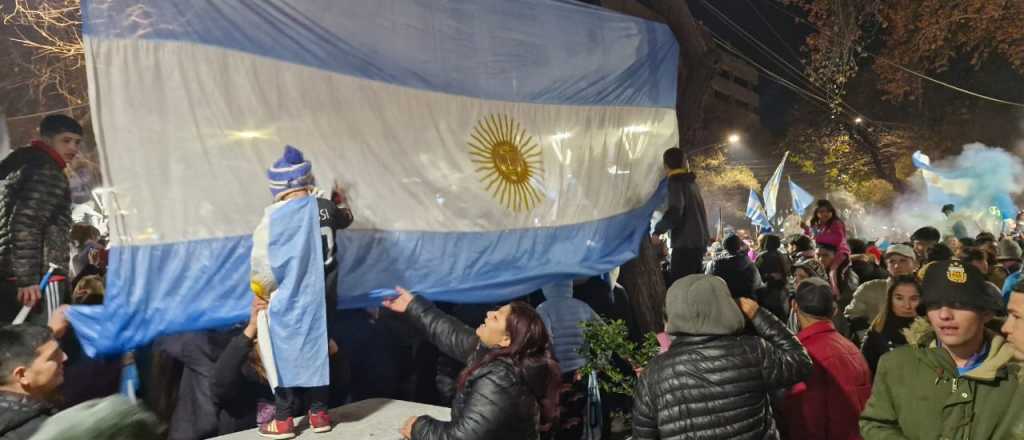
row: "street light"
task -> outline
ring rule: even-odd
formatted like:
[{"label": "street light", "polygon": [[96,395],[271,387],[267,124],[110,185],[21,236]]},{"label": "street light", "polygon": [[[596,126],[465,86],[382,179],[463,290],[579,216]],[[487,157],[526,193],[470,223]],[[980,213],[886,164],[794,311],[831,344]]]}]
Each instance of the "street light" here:
[{"label": "street light", "polygon": [[857,124],[861,124],[863,123],[863,119],[861,117],[857,117],[854,119],[854,123]]},{"label": "street light", "polygon": [[742,138],[739,133],[730,133],[726,138],[724,142],[718,142],[702,146],[697,148],[684,151],[684,157],[687,169],[690,169],[689,155],[701,153],[710,149],[721,147],[727,145],[737,145],[741,142]]}]

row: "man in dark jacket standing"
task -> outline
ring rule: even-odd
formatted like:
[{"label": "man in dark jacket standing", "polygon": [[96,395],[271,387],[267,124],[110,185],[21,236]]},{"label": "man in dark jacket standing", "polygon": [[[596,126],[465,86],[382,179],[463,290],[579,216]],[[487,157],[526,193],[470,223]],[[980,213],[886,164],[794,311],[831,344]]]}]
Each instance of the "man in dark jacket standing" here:
[{"label": "man in dark jacket standing", "polygon": [[664,152],[663,157],[668,179],[668,208],[660,221],[656,224],[653,235],[657,237],[669,231],[672,250],[671,258],[669,284],[687,275],[701,273],[703,268],[702,262],[710,240],[704,203],[694,174],[683,169],[684,155],[680,148],[670,148]]},{"label": "man in dark jacket standing", "polygon": [[[0,318],[0,322],[10,323],[24,305],[33,308],[28,320],[44,325],[50,314],[62,303],[67,303],[66,268],[69,263],[69,246],[71,223],[69,182],[64,170],[79,151],[82,137],[82,127],[72,118],[62,115],[51,115],[42,120],[39,129],[41,137],[29,146],[15,150],[0,162],[0,273]],[[50,264],[57,266],[44,295],[39,285],[43,276],[50,268]]]},{"label": "man in dark jacket standing", "polygon": [[858,417],[871,394],[871,372],[859,349],[836,331],[831,319],[835,311],[831,288],[827,282],[819,278],[812,278],[802,282],[790,304],[796,312],[801,330],[797,336],[808,352],[815,365],[811,377],[790,389],[785,398],[783,414],[786,438],[816,440],[859,440]]},{"label": "man in dark jacket standing", "polygon": [[44,421],[55,412],[54,407],[47,401],[63,381],[63,364],[66,359],[50,328],[28,324],[0,328],[0,440],[25,440],[31,437]]},{"label": "man in dark jacket standing", "polygon": [[[666,331],[674,337],[669,349],[652,360],[640,376],[635,389],[633,416],[633,438],[639,440],[722,439],[779,439],[779,434],[769,405],[769,392],[793,385],[807,378],[812,370],[811,359],[795,337],[779,320],[748,298],[740,298],[738,308],[723,280],[713,276],[697,274],[688,276],[674,283],[666,295]],[[743,334],[748,320],[757,334]]]}]

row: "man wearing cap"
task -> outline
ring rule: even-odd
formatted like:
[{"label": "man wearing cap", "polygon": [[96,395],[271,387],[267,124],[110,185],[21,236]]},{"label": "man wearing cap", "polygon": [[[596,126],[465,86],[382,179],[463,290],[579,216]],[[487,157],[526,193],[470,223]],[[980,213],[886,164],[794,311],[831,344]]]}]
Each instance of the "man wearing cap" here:
[{"label": "man wearing cap", "polygon": [[908,344],[881,357],[876,376],[873,393],[860,417],[861,434],[867,439],[915,438],[926,439],[1008,439],[1024,437],[1024,389],[1021,382],[1021,365],[1011,362],[1016,352],[1002,335],[986,330],[985,324],[1005,309],[996,297],[985,294],[985,278],[975,267],[958,261],[944,261],[929,264],[922,271],[922,296],[919,313],[926,312],[926,319],[918,319],[907,332]]},{"label": "man wearing cap", "polygon": [[858,416],[863,409],[871,393],[871,372],[859,349],[836,330],[831,320],[835,310],[831,287],[821,278],[810,278],[800,285],[790,303],[798,319],[800,330],[797,336],[808,352],[814,364],[813,372],[807,380],[794,386],[787,392],[782,413],[785,438],[802,439],[859,439]]},{"label": "man wearing cap", "polygon": [[939,232],[936,228],[929,226],[925,226],[917,230],[912,234],[911,239],[914,251],[916,255],[916,260],[921,263],[928,261],[928,249],[941,241],[941,236]]},{"label": "man wearing cap", "polygon": [[886,251],[886,265],[890,278],[882,280],[874,280],[860,285],[853,295],[852,300],[843,312],[857,336],[857,341],[862,339],[871,322],[884,310],[887,293],[890,283],[899,276],[913,274],[918,268],[915,251],[910,246],[903,244],[893,244]]}]

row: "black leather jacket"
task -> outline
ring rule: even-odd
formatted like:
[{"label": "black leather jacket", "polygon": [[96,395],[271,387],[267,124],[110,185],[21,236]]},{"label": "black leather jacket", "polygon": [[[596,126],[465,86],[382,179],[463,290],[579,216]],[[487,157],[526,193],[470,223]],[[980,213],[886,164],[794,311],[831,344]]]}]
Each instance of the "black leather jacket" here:
[{"label": "black leather jacket", "polygon": [[773,418],[768,394],[776,390],[793,385],[807,378],[812,370],[812,361],[796,337],[776,318],[763,308],[758,310],[752,323],[757,335],[745,334],[722,336],[677,335],[668,351],[653,359],[637,383],[634,401],[633,432],[635,440],[706,439],[779,439],[779,433]]},{"label": "black leather jacket", "polygon": [[18,287],[38,285],[42,276],[48,269],[48,264],[52,263],[62,268],[58,273],[65,274],[69,263],[71,217],[70,208],[71,199],[68,179],[54,158],[42,149],[35,147],[24,147],[14,151],[0,162],[0,276],[6,279],[13,276]]},{"label": "black leather jacket", "polygon": [[[439,421],[428,416],[419,417],[413,427],[412,440],[537,440],[539,436],[537,426],[539,407],[537,398],[531,393],[525,377],[510,361],[498,359],[476,370],[468,379],[463,390],[457,392],[453,399],[450,422]],[[466,359],[467,365],[473,365],[474,361],[487,352],[473,330],[456,319],[442,312],[426,299],[418,296],[409,306],[406,315],[440,351],[456,359]]]}]

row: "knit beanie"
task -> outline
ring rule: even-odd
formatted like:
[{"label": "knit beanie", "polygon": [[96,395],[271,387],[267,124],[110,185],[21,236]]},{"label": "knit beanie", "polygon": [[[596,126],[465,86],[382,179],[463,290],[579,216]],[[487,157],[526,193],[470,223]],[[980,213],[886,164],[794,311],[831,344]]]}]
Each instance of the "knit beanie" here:
[{"label": "knit beanie", "polygon": [[919,314],[924,314],[928,308],[947,306],[958,308],[966,308],[985,311],[991,311],[997,314],[1003,314],[1005,310],[1005,305],[999,295],[991,295],[984,274],[972,265],[956,260],[930,262],[919,271],[922,293],[919,310]]},{"label": "knit beanie", "polygon": [[278,200],[288,193],[308,188],[314,184],[311,163],[305,160],[301,151],[290,145],[286,145],[283,156],[275,162],[267,172],[271,194]]},{"label": "knit beanie", "polygon": [[728,286],[724,280],[718,277],[702,274],[695,274],[684,277],[672,284],[667,293],[665,307],[667,319],[666,332],[670,334],[709,335],[729,335],[737,333],[745,327],[746,321],[736,302],[732,298]]}]

